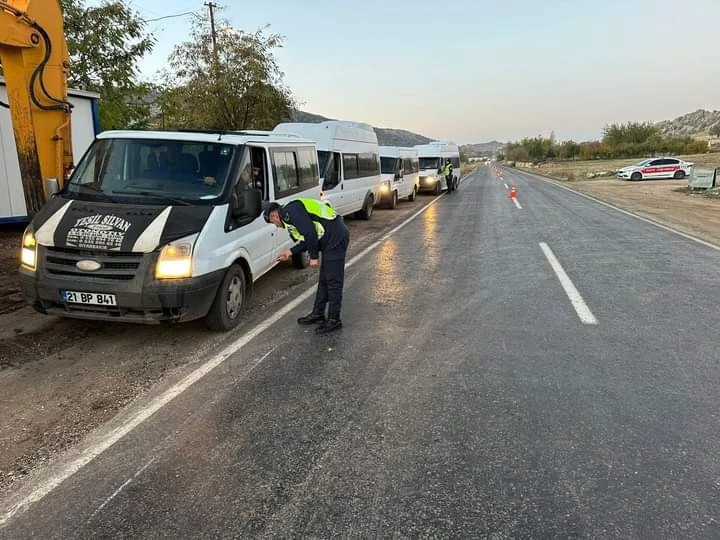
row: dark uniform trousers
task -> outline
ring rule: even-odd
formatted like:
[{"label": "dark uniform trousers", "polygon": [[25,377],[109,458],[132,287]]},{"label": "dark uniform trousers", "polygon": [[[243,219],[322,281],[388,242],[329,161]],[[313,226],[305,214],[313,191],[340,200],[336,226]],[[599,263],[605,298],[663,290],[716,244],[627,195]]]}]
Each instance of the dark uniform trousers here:
[{"label": "dark uniform trousers", "polygon": [[325,312],[325,306],[328,305],[328,319],[340,319],[343,294],[345,259],[349,243],[349,232],[341,216],[337,216],[334,220],[327,222],[324,235],[320,240],[320,249],[322,253],[318,284],[313,311],[319,314]]}]

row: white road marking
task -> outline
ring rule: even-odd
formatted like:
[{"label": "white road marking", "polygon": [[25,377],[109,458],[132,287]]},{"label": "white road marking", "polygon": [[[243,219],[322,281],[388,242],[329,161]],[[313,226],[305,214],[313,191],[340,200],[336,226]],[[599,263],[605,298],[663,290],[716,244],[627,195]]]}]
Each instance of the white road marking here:
[{"label": "white road marking", "polygon": [[512,197],[512,199],[517,208],[522,209],[522,207],[516,197]]},{"label": "white road marking", "polygon": [[129,478],[120,486],[107,498],[103,502],[93,513],[88,520],[88,522],[108,504],[112,500],[128,485],[135,479],[141,475],[156,459],[156,457],[153,457],[131,477]]},{"label": "white road marking", "polygon": [[539,245],[557,276],[570,301],[577,313],[580,319],[583,324],[598,324],[597,320],[592,313],[582,297],[568,276],[550,248],[546,243],[542,242]]},{"label": "white road marking", "polygon": [[[41,500],[67,479],[80,470],[171,401],[228,359],[240,349],[260,334],[265,331],[315,293],[316,286],[314,284],[278,310],[207,361],[176,384],[157,397],[144,408],[126,422],[111,432],[106,439],[87,449],[84,453],[60,470],[54,472],[28,494],[12,505],[0,516],[0,527],[4,526],[18,512],[26,510],[33,504]],[[350,267],[392,235],[407,225],[439,201],[441,197],[437,197],[355,256],[346,263],[346,268]],[[275,348],[253,363],[243,376],[262,363]]]}]

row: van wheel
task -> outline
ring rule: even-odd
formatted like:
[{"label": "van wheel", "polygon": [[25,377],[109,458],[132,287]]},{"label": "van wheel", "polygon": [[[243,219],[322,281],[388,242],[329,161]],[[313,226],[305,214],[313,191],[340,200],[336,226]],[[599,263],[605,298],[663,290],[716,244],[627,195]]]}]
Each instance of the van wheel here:
[{"label": "van wheel", "polygon": [[357,211],[355,215],[360,219],[367,220],[371,218],[373,211],[373,200],[372,196],[368,196],[365,200],[364,204],[361,210]]},{"label": "van wheel", "polygon": [[205,319],[206,324],[209,329],[215,331],[227,331],[237,326],[241,319],[241,314],[245,303],[246,289],[246,281],[243,269],[238,264],[232,264],[226,273],[219,287],[214,301]]},{"label": "van wheel", "polygon": [[442,190],[440,182],[437,182],[435,186],[433,194],[436,195],[440,195],[440,194]]},{"label": "van wheel", "polygon": [[398,195],[397,191],[393,191],[392,195],[391,200],[388,204],[389,209],[394,209],[397,207],[398,203]]},{"label": "van wheel", "polygon": [[300,269],[306,269],[309,265],[310,257],[308,251],[304,251],[299,253],[292,256],[292,263],[295,268]]},{"label": "van wheel", "polygon": [[413,202],[415,200],[417,193],[417,187],[413,187],[413,190],[409,196],[408,194],[408,198],[407,198],[409,202]]}]

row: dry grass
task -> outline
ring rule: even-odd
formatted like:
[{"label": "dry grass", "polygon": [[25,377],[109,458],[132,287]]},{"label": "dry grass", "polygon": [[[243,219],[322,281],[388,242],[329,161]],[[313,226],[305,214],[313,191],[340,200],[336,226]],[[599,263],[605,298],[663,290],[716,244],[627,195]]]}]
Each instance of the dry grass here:
[{"label": "dry grass", "polygon": [[[525,169],[558,179],[567,181],[582,180],[595,177],[613,177],[617,169],[637,163],[643,158],[633,159],[596,160],[586,161],[573,161],[551,162],[545,163]],[[698,167],[711,168],[720,167],[720,153],[707,153],[703,154],[677,156],[678,158],[692,162]]]}]

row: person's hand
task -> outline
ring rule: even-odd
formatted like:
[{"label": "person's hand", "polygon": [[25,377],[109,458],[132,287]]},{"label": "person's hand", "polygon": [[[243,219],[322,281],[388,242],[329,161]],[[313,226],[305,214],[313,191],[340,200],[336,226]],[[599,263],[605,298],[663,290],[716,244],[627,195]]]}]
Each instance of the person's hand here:
[{"label": "person's hand", "polygon": [[311,266],[309,267],[319,267],[320,263],[319,259],[310,259],[309,265]]},{"label": "person's hand", "polygon": [[281,262],[285,262],[291,259],[292,257],[292,253],[290,250],[286,250],[282,252],[281,252],[277,258],[277,260]]}]

